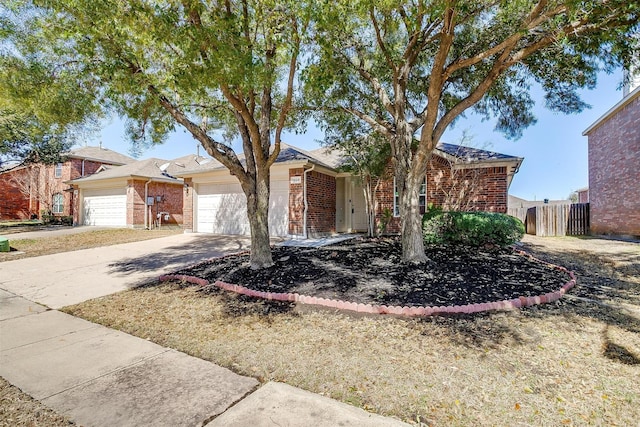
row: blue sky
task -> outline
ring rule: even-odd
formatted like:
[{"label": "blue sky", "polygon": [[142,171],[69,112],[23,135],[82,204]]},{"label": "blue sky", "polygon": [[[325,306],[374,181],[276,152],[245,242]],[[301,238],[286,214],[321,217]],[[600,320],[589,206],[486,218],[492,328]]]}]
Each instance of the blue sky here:
[{"label": "blue sky", "polygon": [[[617,89],[623,77],[622,72],[609,75],[601,74],[596,89],[581,91],[582,99],[593,107],[579,114],[567,115],[552,112],[544,108],[543,96],[534,96],[536,103],[534,111],[538,123],[524,130],[519,140],[508,140],[501,134],[492,130],[496,122],[491,120],[483,122],[473,114],[457,121],[454,127],[448,129],[442,139],[443,142],[459,143],[465,131],[471,138],[468,145],[525,158],[523,164],[513,180],[509,193],[528,200],[557,199],[566,199],[570,192],[588,185],[588,170],[587,139],[581,133],[622,98],[622,91]],[[188,133],[178,129],[165,144],[145,150],[139,158],[157,157],[163,159],[171,159],[190,154],[195,154],[198,144]],[[128,155],[130,146],[126,138],[123,123],[116,118],[105,124],[100,134],[88,144],[97,145],[100,140],[105,147]],[[318,129],[310,125],[305,135],[287,134],[282,138],[287,143],[308,150],[318,148],[323,135]]]}]

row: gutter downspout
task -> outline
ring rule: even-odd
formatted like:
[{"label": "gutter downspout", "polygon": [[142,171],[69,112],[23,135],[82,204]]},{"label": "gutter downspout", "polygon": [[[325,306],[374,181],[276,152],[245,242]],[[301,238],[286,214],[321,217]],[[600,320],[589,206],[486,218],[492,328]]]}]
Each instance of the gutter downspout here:
[{"label": "gutter downspout", "polygon": [[305,170],[303,174],[304,175],[303,192],[304,209],[303,220],[303,238],[306,239],[308,238],[307,225],[308,202],[307,197],[307,173],[313,171],[316,165],[312,164],[311,168]]},{"label": "gutter downspout", "polygon": [[85,159],[82,160],[81,172],[81,176],[84,177],[85,175]]},{"label": "gutter downspout", "polygon": [[148,225],[148,208],[147,204],[148,194],[148,186],[153,180],[154,179],[149,179],[145,184],[145,188],[144,207],[144,225],[145,229],[150,229]]}]

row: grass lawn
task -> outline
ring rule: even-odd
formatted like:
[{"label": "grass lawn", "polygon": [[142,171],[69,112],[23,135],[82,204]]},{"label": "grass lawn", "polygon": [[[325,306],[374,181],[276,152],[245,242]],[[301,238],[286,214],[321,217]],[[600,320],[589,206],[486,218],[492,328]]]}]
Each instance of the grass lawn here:
[{"label": "grass lawn", "polygon": [[27,395],[0,377],[0,427],[33,426],[60,427],[74,425],[67,417],[60,415],[43,404]]},{"label": "grass lawn", "polygon": [[82,233],[34,238],[21,238],[13,239],[11,235],[6,235],[10,242],[13,252],[0,252],[0,262],[13,260],[22,258],[33,257],[71,251],[131,242],[152,239],[182,233],[181,229],[166,229],[147,230],[123,228],[114,228],[82,232]]},{"label": "grass lawn", "polygon": [[69,307],[65,311],[213,362],[262,381],[280,381],[412,423],[427,425],[636,425],[640,411],[640,244],[594,239],[525,237],[525,245],[537,256],[577,271],[578,286],[557,303],[510,312],[407,320],[382,316],[364,317],[306,307],[260,301],[219,291],[170,283],[128,291]]}]

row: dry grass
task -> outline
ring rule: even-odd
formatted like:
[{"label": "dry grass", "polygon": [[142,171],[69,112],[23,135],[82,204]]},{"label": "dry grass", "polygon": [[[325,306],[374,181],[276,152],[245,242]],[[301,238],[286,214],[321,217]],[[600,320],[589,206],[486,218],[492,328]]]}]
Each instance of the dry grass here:
[{"label": "dry grass", "polygon": [[28,426],[33,427],[41,426],[46,427],[58,427],[74,425],[68,418],[58,414],[39,402],[8,383],[7,381],[0,377],[0,427]]},{"label": "dry grass", "polygon": [[[121,293],[67,308],[68,312],[225,366],[239,373],[267,381],[280,381],[420,425],[636,425],[640,415],[640,315],[637,297],[640,293],[640,263],[632,256],[624,260],[615,255],[628,249],[634,255],[637,245],[602,254],[576,241],[577,253],[536,239],[525,242],[541,256],[557,260],[557,254],[564,254],[587,275],[580,278],[581,299],[562,299],[559,303],[519,311],[460,317],[407,320],[384,317],[361,317],[253,300],[216,291],[204,292],[190,286],[166,284]],[[586,293],[601,284],[607,288],[604,298]],[[610,267],[611,262],[623,262],[626,268]]]},{"label": "dry grass", "polygon": [[28,239],[11,239],[9,234],[10,243],[11,247],[17,251],[7,253],[5,252],[0,252],[0,262],[14,260],[22,258],[32,257],[91,248],[158,238],[180,233],[183,231],[179,229],[173,229],[147,230],[123,228],[105,229],[74,234]]}]

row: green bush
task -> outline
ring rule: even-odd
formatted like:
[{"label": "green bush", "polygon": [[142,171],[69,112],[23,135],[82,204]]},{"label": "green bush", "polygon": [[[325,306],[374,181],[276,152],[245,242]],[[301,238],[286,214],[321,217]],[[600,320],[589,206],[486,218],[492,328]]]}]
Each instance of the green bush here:
[{"label": "green bush", "polygon": [[423,234],[426,243],[437,244],[443,243],[450,244],[460,244],[470,246],[481,246],[488,245],[507,246],[521,239],[525,232],[524,224],[518,219],[505,214],[486,212],[445,212],[440,209],[430,209],[423,217]]},{"label": "green bush", "polygon": [[68,225],[72,225],[73,223],[73,217],[71,216],[57,216],[50,214],[42,214],[42,221],[44,224],[53,225],[57,224]]}]

